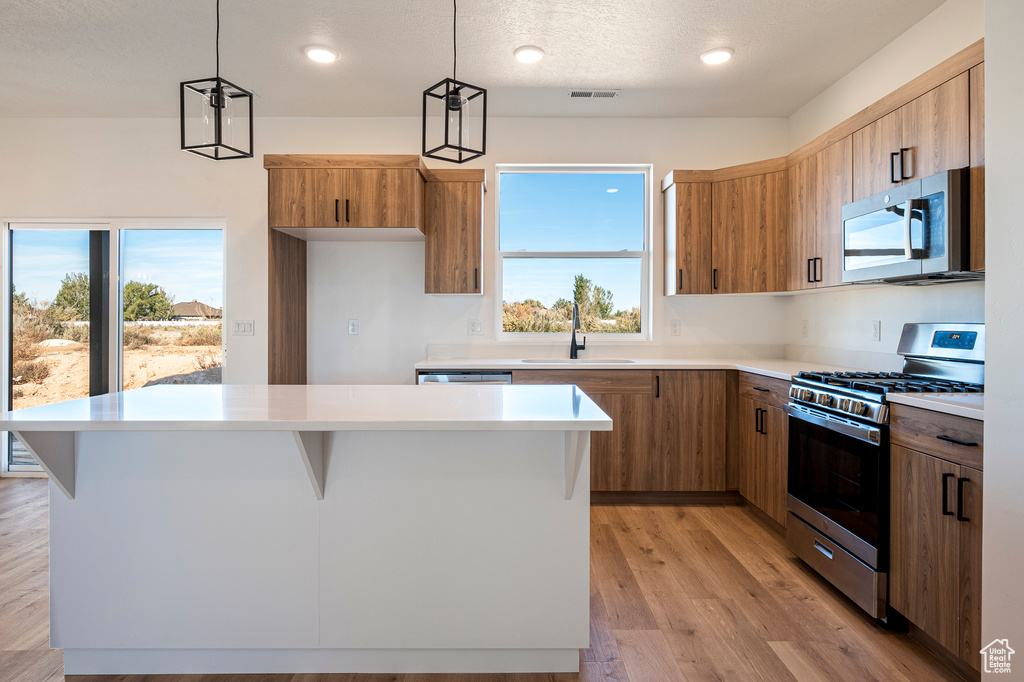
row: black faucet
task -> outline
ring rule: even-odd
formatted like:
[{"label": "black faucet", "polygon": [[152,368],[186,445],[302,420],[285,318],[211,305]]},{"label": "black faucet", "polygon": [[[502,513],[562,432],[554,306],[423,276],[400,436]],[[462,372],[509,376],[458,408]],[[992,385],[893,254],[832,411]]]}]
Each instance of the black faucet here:
[{"label": "black faucet", "polygon": [[574,302],[572,310],[572,332],[570,350],[570,359],[578,359],[578,351],[586,349],[585,342],[587,337],[583,336],[583,343],[577,343],[576,337],[576,333],[581,327],[578,304]]}]

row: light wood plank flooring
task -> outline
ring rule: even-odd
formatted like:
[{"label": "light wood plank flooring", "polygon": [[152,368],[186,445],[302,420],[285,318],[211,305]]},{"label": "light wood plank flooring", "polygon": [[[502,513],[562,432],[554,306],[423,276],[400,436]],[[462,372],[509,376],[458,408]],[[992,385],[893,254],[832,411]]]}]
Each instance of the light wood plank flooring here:
[{"label": "light wood plank flooring", "polygon": [[[554,682],[611,680],[637,682],[728,680],[778,682],[887,680],[909,682],[959,679],[908,636],[884,631],[791,555],[777,536],[765,530],[742,507],[730,506],[596,506],[592,508],[591,647],[581,651],[581,674],[548,675],[317,675],[155,676],[70,676],[76,682],[359,682]],[[48,650],[47,498],[45,481],[28,479],[0,479],[0,679],[4,682],[47,682],[64,679],[62,652]]]}]

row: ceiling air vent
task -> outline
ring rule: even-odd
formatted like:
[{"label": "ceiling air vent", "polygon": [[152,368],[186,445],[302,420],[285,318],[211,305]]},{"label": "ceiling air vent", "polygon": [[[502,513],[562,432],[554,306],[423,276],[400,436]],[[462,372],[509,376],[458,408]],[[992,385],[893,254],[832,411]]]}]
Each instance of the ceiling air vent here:
[{"label": "ceiling air vent", "polygon": [[574,99],[579,98],[583,99],[614,98],[618,96],[620,92],[619,90],[591,90],[575,89],[569,91],[569,97]]}]

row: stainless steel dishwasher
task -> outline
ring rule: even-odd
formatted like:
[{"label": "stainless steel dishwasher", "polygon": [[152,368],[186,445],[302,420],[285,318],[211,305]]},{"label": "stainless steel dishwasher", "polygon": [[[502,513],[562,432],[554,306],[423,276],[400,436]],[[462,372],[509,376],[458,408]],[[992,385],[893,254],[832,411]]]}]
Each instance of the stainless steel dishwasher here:
[{"label": "stainless steel dishwasher", "polygon": [[508,371],[479,371],[458,372],[440,371],[436,372],[430,371],[421,371],[418,375],[418,385],[438,385],[461,384],[475,385],[492,384],[512,384],[512,373]]}]

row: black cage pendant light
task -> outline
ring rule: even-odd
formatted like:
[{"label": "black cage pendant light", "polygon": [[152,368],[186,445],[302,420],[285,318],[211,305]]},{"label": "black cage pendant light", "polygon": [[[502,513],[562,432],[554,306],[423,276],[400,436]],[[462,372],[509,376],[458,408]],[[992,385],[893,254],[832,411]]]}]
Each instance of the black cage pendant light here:
[{"label": "black cage pendant light", "polygon": [[180,105],[181,149],[216,160],[251,158],[253,154],[252,108],[252,93],[220,77],[219,48],[220,26],[220,0],[216,0],[216,77],[189,81],[180,83]]},{"label": "black cage pendant light", "polygon": [[422,156],[455,163],[463,163],[484,155],[486,147],[486,106],[487,94],[485,89],[459,81],[456,77],[457,59],[457,3],[453,0],[453,74],[423,92],[423,133]]}]

